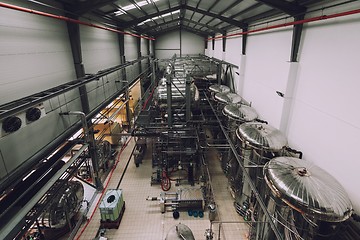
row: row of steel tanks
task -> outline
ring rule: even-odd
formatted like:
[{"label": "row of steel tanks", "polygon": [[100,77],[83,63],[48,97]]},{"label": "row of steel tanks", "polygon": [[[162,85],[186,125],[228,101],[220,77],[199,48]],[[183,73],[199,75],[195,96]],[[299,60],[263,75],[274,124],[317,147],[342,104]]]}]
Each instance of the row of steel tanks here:
[{"label": "row of steel tanks", "polygon": [[[335,178],[314,163],[301,158],[302,153],[289,148],[286,136],[279,130],[273,127],[265,121],[259,119],[256,110],[240,96],[231,92],[227,86],[214,84],[209,87],[210,102],[219,118],[229,139],[234,147],[235,152],[230,148],[222,154],[221,161],[222,168],[229,181],[229,189],[234,199],[235,210],[251,225],[249,239],[275,239],[279,235],[285,239],[333,239],[339,230],[339,226],[351,216],[353,211],[351,202],[345,190]],[[270,220],[274,223],[275,231],[270,227]]]}]

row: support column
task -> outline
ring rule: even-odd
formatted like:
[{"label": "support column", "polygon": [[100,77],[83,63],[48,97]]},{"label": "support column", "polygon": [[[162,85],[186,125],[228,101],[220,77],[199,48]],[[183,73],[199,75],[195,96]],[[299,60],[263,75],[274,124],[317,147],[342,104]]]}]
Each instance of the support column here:
[{"label": "support column", "polygon": [[[81,78],[85,76],[85,72],[84,67],[82,61],[81,44],[80,35],[80,28],[78,24],[67,22],[67,28],[71,47],[74,64],[77,78]],[[100,190],[103,189],[103,185],[99,176],[99,164],[98,166],[99,161],[98,156],[96,152],[96,147],[94,135],[93,131],[88,131],[88,137],[87,141],[89,144],[89,154],[92,161],[93,168],[94,174],[93,172],[96,189]],[[83,113],[86,115],[90,113],[90,109],[87,92],[86,85],[82,85],[84,86],[79,87],[79,91]],[[83,123],[89,126],[90,130],[92,124],[91,120],[89,122]],[[70,16],[75,19],[78,19],[78,17]]]},{"label": "support column", "polygon": [[[120,63],[122,64],[126,63],[124,38],[124,34],[118,34],[118,38],[120,54]],[[127,101],[125,105],[126,111],[126,120],[129,125],[129,131],[131,127],[131,121],[130,110],[129,101]],[[126,68],[122,68],[124,69],[121,69],[121,84],[120,88],[123,88],[124,84],[125,84],[129,83],[127,81]],[[125,94],[125,101],[128,100],[129,100],[129,89],[126,89]]]},{"label": "support column", "polygon": [[296,62],[291,62],[289,67],[289,71],[286,88],[284,94],[284,100],[281,117],[279,130],[281,130],[287,137],[288,133],[288,123],[290,116],[291,111],[293,102],[294,91],[295,91],[296,82],[298,75],[298,70],[299,64]]},{"label": "support column", "polygon": [[[72,53],[73,59],[76,75],[77,78],[81,78],[85,77],[85,70],[82,61],[81,45],[80,38],[80,29],[78,24],[67,22],[67,27]],[[79,86],[80,100],[81,98],[82,109],[85,114],[89,114],[90,110],[88,98],[86,86],[85,85],[80,87]],[[75,19],[79,19],[77,18],[79,17],[69,16]]]},{"label": "support column", "polygon": [[[248,35],[247,34],[243,34],[245,35],[242,35],[242,55],[246,55],[246,47]],[[247,32],[248,30],[247,26],[246,28],[243,28],[242,30],[243,32]]]},{"label": "support column", "polygon": [[180,51],[180,57],[182,57],[182,35],[181,24],[180,26],[179,32],[180,42],[180,47],[179,45]]},{"label": "support column", "polygon": [[213,34],[212,37],[212,49],[214,52],[215,48],[215,34]]},{"label": "support column", "polygon": [[[126,61],[125,55],[124,40],[124,34],[118,34],[119,49],[120,53],[120,64],[124,64]],[[126,69],[124,68],[122,69],[121,70],[120,88],[120,90],[123,86],[125,81],[126,82],[127,82],[126,71]]]},{"label": "support column", "polygon": [[[301,40],[302,31],[303,27],[303,24],[298,24],[293,26],[293,32],[291,50],[291,54],[290,61],[293,62],[297,62],[298,60],[298,56],[299,48]],[[299,16],[295,17],[294,21],[299,21],[304,19],[304,15]]]},{"label": "support column", "polygon": [[131,128],[131,117],[130,112],[131,114],[129,102],[130,102],[130,90],[128,87],[125,92],[125,97],[126,105],[125,103],[126,111],[126,117],[128,124],[129,128],[129,132]]},{"label": "support column", "polygon": [[222,41],[222,51],[225,52],[226,52],[226,33],[223,33],[222,36],[223,36]]},{"label": "support column", "polygon": [[152,86],[155,86],[156,84],[156,74],[155,59],[153,58],[151,58],[151,71],[152,73],[151,78],[151,82]]},{"label": "support column", "polygon": [[[299,68],[298,59],[298,54],[301,41],[302,30],[303,28],[303,24],[293,25],[293,32],[291,50],[290,62],[289,71],[286,88],[284,94],[284,101],[281,118],[280,125],[280,129],[287,137],[289,128],[288,129],[289,120],[293,103],[293,97],[298,76],[298,66]],[[299,21],[304,19],[304,15],[302,15],[295,17],[294,21]]]},{"label": "support column", "polygon": [[169,74],[168,73],[166,77],[167,81],[166,80],[167,88],[167,106],[168,122],[168,127],[171,128],[172,126],[172,110],[171,106],[172,104],[172,100],[171,83],[171,75]]},{"label": "support column", "polygon": [[222,83],[221,74],[222,76],[222,61],[220,61],[219,63],[218,61],[217,68],[217,81],[220,86]]},{"label": "support column", "polygon": [[191,86],[190,74],[186,73],[186,90],[185,94],[186,100],[186,121],[189,122],[191,118],[191,99],[190,84]]},{"label": "support column", "polygon": [[[144,90],[144,76],[140,76],[140,96],[144,96],[143,95],[145,91]],[[139,60],[142,56],[141,49],[141,38],[137,38],[137,44],[138,52],[138,56],[137,56]],[[138,64],[139,74],[143,73],[142,72],[142,61],[139,61]]]}]

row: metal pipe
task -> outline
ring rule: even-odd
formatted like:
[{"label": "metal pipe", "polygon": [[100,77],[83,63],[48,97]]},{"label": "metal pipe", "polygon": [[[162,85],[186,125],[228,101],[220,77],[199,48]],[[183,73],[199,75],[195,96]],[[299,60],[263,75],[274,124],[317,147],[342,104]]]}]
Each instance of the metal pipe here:
[{"label": "metal pipe", "polygon": [[58,114],[61,115],[75,115],[80,116],[80,118],[83,128],[85,141],[90,143],[91,139],[89,139],[89,131],[85,113],[80,111],[70,111],[68,112],[62,112]]},{"label": "metal pipe", "polygon": [[[18,169],[14,170],[13,174],[4,179],[0,180],[0,191],[2,191],[11,184],[18,179],[18,177],[23,175],[30,168],[34,167],[34,165],[38,163],[40,159],[44,158],[50,154],[70,137],[77,131],[78,131],[81,126],[81,122],[78,122],[71,126],[58,136],[42,149],[40,150],[24,162]],[[105,101],[92,110],[87,116],[87,120],[91,119],[121,94],[125,92],[126,86],[116,92],[110,97]],[[111,73],[114,72],[110,69],[117,70],[128,65],[126,64],[115,67],[102,72],[107,72]],[[129,86],[134,83],[137,82],[138,76],[132,80],[127,86]]]},{"label": "metal pipe", "polygon": [[113,120],[113,119],[120,111],[125,105],[129,100],[128,98],[127,100],[123,102],[117,110],[109,117],[108,116],[107,120],[103,123],[106,124],[111,121]]},{"label": "metal pipe", "polygon": [[118,30],[113,28],[106,27],[90,23],[74,19],[59,15],[52,14],[35,10],[5,3],[0,2],[0,7],[2,7],[10,9],[28,13],[42,16],[56,19],[81,25],[92,27],[117,33],[125,35],[129,35],[134,37],[146,39],[151,40],[155,40],[155,38],[153,38],[132,33]]},{"label": "metal pipe", "polygon": [[353,10],[334,14],[328,15],[323,15],[306,19],[291,22],[282,24],[279,24],[262,28],[251,30],[246,31],[238,33],[231,34],[224,36],[223,35],[211,38],[206,39],[208,40],[212,40],[226,38],[248,34],[264,31],[279,28],[295,25],[297,25],[311,22],[315,22],[317,21],[330,19],[339,17],[352,15],[360,13],[360,9],[355,9],[357,10]]},{"label": "metal pipe", "polygon": [[215,112],[215,110],[211,103],[209,98],[205,95],[206,100],[208,101],[209,105],[214,113],[214,114],[225,137],[228,142],[231,149],[239,165],[243,170],[243,173],[246,181],[247,181],[260,205],[261,209],[263,210],[266,217],[269,221],[270,226],[274,233],[277,239],[281,240],[284,239],[280,232],[273,221],[271,221],[272,218],[270,214],[267,210],[267,206],[266,206],[250,176],[248,172],[246,171],[244,166],[241,160],[239,155],[238,155],[235,147],[230,138],[226,132],[218,116]]},{"label": "metal pipe", "polygon": [[99,174],[99,165],[98,156],[96,152],[96,147],[95,140],[93,134],[90,134],[88,126],[87,118],[85,113],[80,111],[70,111],[68,112],[63,112],[58,114],[61,115],[74,115],[79,116],[82,124],[84,134],[84,138],[85,140],[89,145],[89,153],[92,161],[94,178],[97,189],[102,189],[103,187]]}]

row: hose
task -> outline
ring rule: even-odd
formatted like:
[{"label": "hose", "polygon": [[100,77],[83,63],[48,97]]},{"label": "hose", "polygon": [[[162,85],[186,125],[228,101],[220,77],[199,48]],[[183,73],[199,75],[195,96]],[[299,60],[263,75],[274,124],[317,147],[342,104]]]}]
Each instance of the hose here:
[{"label": "hose", "polygon": [[171,182],[169,177],[167,176],[166,171],[167,170],[163,170],[162,175],[161,183],[161,187],[163,191],[169,191],[171,187]]}]

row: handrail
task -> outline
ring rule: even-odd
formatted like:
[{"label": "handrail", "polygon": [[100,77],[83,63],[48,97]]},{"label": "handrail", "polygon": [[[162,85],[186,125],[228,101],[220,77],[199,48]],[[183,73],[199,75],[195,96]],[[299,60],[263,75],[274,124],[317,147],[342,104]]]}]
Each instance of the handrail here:
[{"label": "handrail", "polygon": [[68,82],[46,90],[41,92],[36,93],[26,97],[4,104],[0,106],[0,121],[5,118],[10,116],[41,103],[47,100],[66,92],[84,85],[90,82],[95,81],[102,77],[131,65],[132,65],[141,61],[149,56],[145,56],[138,59],[131,61],[103,70],[98,71],[96,74],[89,74],[84,77]]}]

